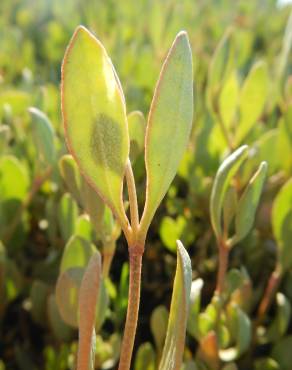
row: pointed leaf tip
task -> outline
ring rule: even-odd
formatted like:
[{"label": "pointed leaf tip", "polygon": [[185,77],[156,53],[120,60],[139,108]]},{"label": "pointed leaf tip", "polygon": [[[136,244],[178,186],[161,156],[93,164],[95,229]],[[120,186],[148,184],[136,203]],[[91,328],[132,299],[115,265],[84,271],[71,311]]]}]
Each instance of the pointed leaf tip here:
[{"label": "pointed leaf tip", "polygon": [[191,266],[191,262],[187,252],[181,242],[177,240],[177,265],[173,289],[167,332],[159,369],[160,370],[176,370],[181,368],[186,332],[186,326],[188,314],[190,298],[192,273]]},{"label": "pointed leaf tip", "polygon": [[122,201],[122,191],[126,162],[129,155],[129,138],[125,102],[120,83],[107,52],[99,40],[83,26],[79,26],[75,31],[66,51],[62,67],[62,80],[61,84],[62,104],[62,110],[66,139],[69,150],[77,162],[83,175],[95,190],[111,208],[123,225],[128,225]]},{"label": "pointed leaf tip", "polygon": [[145,140],[145,161],[147,176],[147,182],[146,201],[141,223],[141,229],[147,230],[156,210],[166,193],[172,181],[176,174],[180,161],[186,148],[191,130],[193,118],[193,78],[192,55],[190,46],[186,32],[182,31],[177,36],[173,43],[165,60],[156,86],[149,114]]}]

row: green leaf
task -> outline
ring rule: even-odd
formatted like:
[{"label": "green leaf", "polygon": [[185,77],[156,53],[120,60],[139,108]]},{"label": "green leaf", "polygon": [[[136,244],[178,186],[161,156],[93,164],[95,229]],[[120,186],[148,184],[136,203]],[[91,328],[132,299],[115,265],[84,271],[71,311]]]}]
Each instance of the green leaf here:
[{"label": "green leaf", "polygon": [[163,347],[167,331],[167,326],[169,315],[169,313],[165,306],[161,305],[158,305],[153,311],[150,318],[150,325],[152,334],[154,338],[155,344],[158,351],[160,353]]},{"label": "green leaf", "polygon": [[292,45],[292,12],[291,12],[287,22],[283,39],[282,44],[282,48],[277,65],[277,71],[276,69],[277,74],[277,78],[280,80],[282,79],[286,69],[289,59],[289,57]]},{"label": "green leaf", "polygon": [[87,30],[80,25],[76,30],[67,49],[62,66],[62,110],[68,147],[80,167],[81,171],[91,185],[113,210],[123,224],[127,226],[127,222],[122,199],[122,191],[126,162],[129,155],[129,139],[126,114],[125,101],[119,80],[112,64],[102,44]]},{"label": "green leaf", "polygon": [[73,267],[86,267],[89,261],[92,256],[96,251],[95,246],[87,240],[77,235],[73,235],[66,244],[63,254],[60,267],[60,273],[61,273]]},{"label": "green leaf", "polygon": [[34,107],[28,108],[32,118],[32,131],[38,153],[39,153],[43,161],[49,164],[53,164],[55,160],[55,154],[54,139],[55,133],[51,123],[47,116],[43,112],[38,109]]},{"label": "green leaf", "polygon": [[276,197],[273,204],[272,211],[272,220],[273,232],[276,239],[279,252],[280,256],[280,261],[284,270],[288,269],[292,263],[291,243],[292,235],[292,212],[291,208],[292,200],[292,177],[282,187]]},{"label": "green leaf", "polygon": [[56,301],[60,315],[65,323],[75,328],[78,328],[78,299],[81,282],[84,274],[84,268],[78,267],[72,267],[67,269],[60,274],[57,281],[55,294],[56,296]]},{"label": "green leaf", "polygon": [[135,370],[155,370],[155,361],[156,355],[155,357],[155,352],[151,344],[152,343],[146,342],[139,346],[139,348],[136,355],[135,362],[135,367],[134,365]]},{"label": "green leaf", "polygon": [[72,329],[63,321],[59,313],[55,297],[52,293],[48,299],[48,319],[53,333],[57,339],[63,341],[67,341],[72,340],[73,334],[74,333]]},{"label": "green leaf", "polygon": [[237,171],[244,160],[247,156],[248,152],[248,145],[243,145],[226,158],[220,166],[216,174],[214,182],[212,189],[210,201],[210,215],[213,229],[218,239],[222,236],[222,210],[227,191],[230,181]]},{"label": "green leaf", "polygon": [[1,156],[0,161],[0,187],[1,201],[9,198],[23,200],[28,191],[29,185],[29,178],[28,173],[25,167],[16,157],[9,155],[5,156]]},{"label": "green leaf", "polygon": [[59,225],[62,237],[64,241],[67,241],[75,231],[78,214],[78,207],[75,201],[71,196],[69,193],[65,193],[62,197],[59,204],[58,211],[58,217]]},{"label": "green leaf", "polygon": [[163,243],[170,251],[175,252],[176,248],[176,240],[181,239],[182,235],[187,223],[185,218],[182,216],[178,216],[176,220],[168,216],[165,216],[162,220],[159,231],[160,236]]},{"label": "green leaf", "polygon": [[[284,114],[279,121],[278,126],[278,139],[276,151],[279,153],[278,157],[279,157],[278,161],[280,162],[281,168],[285,171],[288,176],[292,173],[292,104],[290,104]],[[275,153],[272,151],[271,155],[275,156]],[[292,102],[292,98],[291,99]]]},{"label": "green leaf", "polygon": [[236,232],[235,237],[236,242],[241,240],[248,234],[252,227],[254,222],[256,212],[262,191],[268,167],[266,162],[262,162],[254,175],[249,182],[245,190],[240,199],[238,204],[237,209],[235,220],[235,228]]},{"label": "green leaf", "polygon": [[236,359],[247,350],[250,344],[251,338],[251,324],[250,320],[246,314],[236,304],[232,304],[228,307],[227,316],[227,325],[229,326],[231,334],[235,342],[235,346],[225,349],[219,350],[219,355],[222,361],[230,362]]},{"label": "green leaf", "polygon": [[219,99],[219,107],[221,119],[222,119],[225,126],[229,128],[232,124],[235,117],[238,102],[239,88],[236,71],[234,71],[229,77],[225,83],[221,91]]},{"label": "green leaf", "polygon": [[167,332],[163,351],[161,361],[159,366],[159,370],[174,370],[179,369],[182,363],[182,359],[184,348],[187,321],[191,288],[192,277],[191,262],[187,252],[180,241],[177,241],[177,265],[173,289]]},{"label": "green leaf", "polygon": [[103,226],[104,210],[105,207],[103,202],[99,196],[94,190],[87,182],[80,173],[80,171],[72,155],[64,155],[59,162],[60,171],[63,178],[70,192],[78,203],[81,205],[88,214],[93,225],[97,233],[101,232]]},{"label": "green leaf", "polygon": [[[81,193],[82,203],[86,212],[87,212],[94,227],[98,237],[100,237],[103,232],[104,234],[104,228],[105,220],[104,222],[105,214],[105,205],[100,197],[87,182],[83,177],[81,180]],[[110,212],[111,215],[111,211]]]},{"label": "green leaf", "polygon": [[225,33],[219,43],[212,57],[208,72],[207,98],[207,102],[210,110],[213,112],[216,110],[218,96],[223,84],[230,74],[234,64],[234,44],[232,40],[232,31],[230,27]]},{"label": "green leaf", "polygon": [[145,206],[141,222],[141,229],[146,232],[156,210],[167,191],[177,171],[180,162],[187,145],[192,125],[193,109],[193,92],[192,59],[191,50],[186,32],[180,32],[177,36],[171,48],[165,61],[157,84],[152,102],[146,131],[145,146],[145,161],[147,176],[147,186]]},{"label": "green leaf", "polygon": [[95,336],[95,332],[94,325],[95,327],[96,304],[98,298],[101,279],[101,259],[100,255],[97,251],[91,258],[84,274],[81,284],[79,296],[79,311],[80,315],[79,322],[79,343],[78,347],[77,370],[94,370]]},{"label": "green leaf", "polygon": [[9,141],[9,139],[11,135],[11,130],[10,126],[6,125],[0,125],[0,152],[3,153],[7,146]]},{"label": "green leaf", "polygon": [[227,189],[223,206],[223,219],[224,229],[228,231],[235,215],[238,203],[237,193],[235,187],[231,186]]},{"label": "green leaf", "polygon": [[276,295],[276,313],[274,318],[272,322],[267,331],[267,336],[271,341],[275,342],[279,340],[286,332],[289,326],[290,321],[291,317],[291,306],[290,302],[287,297],[283,294],[279,292]]},{"label": "green leaf", "polygon": [[292,334],[281,339],[277,342],[272,350],[271,356],[279,365],[279,369],[284,370],[289,370],[291,369],[292,357],[292,353],[291,349],[292,347]]},{"label": "green leaf", "polygon": [[268,96],[269,88],[269,78],[268,71],[266,63],[260,61],[255,64],[251,69],[248,75],[245,80],[240,93],[239,104],[239,111],[240,119],[236,131],[235,140],[237,144],[240,144],[241,142],[246,136],[252,127],[256,122],[259,118],[263,110]]},{"label": "green leaf", "polygon": [[[79,304],[78,300],[80,291],[81,282],[85,272],[85,268],[81,267],[71,267],[60,274],[57,281],[55,294],[59,312],[64,322],[77,329],[79,321]],[[108,306],[109,301],[107,291],[103,280],[101,280],[99,292],[95,310],[96,310],[95,331],[98,332],[103,324]]]},{"label": "green leaf", "polygon": [[255,370],[281,370],[278,363],[273,359],[271,358],[260,358],[262,359],[257,359],[255,362]]},{"label": "green leaf", "polygon": [[130,139],[130,156],[131,160],[135,160],[136,157],[143,151],[144,147],[145,138],[146,122],[145,118],[142,112],[138,111],[134,111],[129,114],[127,118],[128,120],[129,133]]},{"label": "green leaf", "polygon": [[88,215],[86,214],[82,214],[84,215],[79,216],[77,221],[76,230],[76,235],[80,236],[85,239],[89,241],[90,241],[93,239],[94,235],[93,225],[91,223]]},{"label": "green leaf", "polygon": [[72,155],[67,154],[62,156],[59,162],[59,166],[60,172],[65,183],[67,187],[71,194],[78,203],[78,204],[82,205],[82,200],[80,192],[81,186],[81,178],[79,169]]}]

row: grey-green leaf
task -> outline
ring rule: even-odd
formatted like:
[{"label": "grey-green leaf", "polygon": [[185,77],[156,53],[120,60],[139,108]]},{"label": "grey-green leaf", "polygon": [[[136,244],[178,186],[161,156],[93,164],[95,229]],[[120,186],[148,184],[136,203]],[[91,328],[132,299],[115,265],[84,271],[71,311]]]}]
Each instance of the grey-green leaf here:
[{"label": "grey-green leaf", "polygon": [[247,156],[248,152],[248,145],[243,145],[226,158],[218,169],[214,182],[211,194],[210,203],[210,215],[212,224],[215,234],[219,240],[222,235],[222,211],[223,205],[228,187],[231,179],[235,174],[244,160]]},{"label": "grey-green leaf", "polygon": [[28,108],[32,118],[32,131],[33,135],[37,148],[38,152],[46,163],[51,164],[55,161],[55,152],[54,139],[55,133],[52,125],[49,119],[43,112],[38,109],[34,107]]},{"label": "grey-green leaf", "polygon": [[266,162],[262,162],[254,175],[251,179],[240,199],[237,207],[237,211],[235,219],[235,225],[236,233],[235,238],[237,242],[243,239],[248,233],[252,227],[254,222],[256,212],[262,191],[268,167]]},{"label": "grey-green leaf", "polygon": [[192,125],[193,111],[193,77],[192,56],[188,38],[186,32],[180,32],[177,36],[172,46],[164,63],[154,95],[152,102],[146,131],[145,146],[145,159],[147,179],[146,201],[141,223],[141,228],[146,231],[156,210],[167,191],[172,181],[175,176],[180,162],[187,145]]},{"label": "grey-green leaf", "polygon": [[177,243],[177,266],[174,283],[167,333],[161,360],[159,367],[159,370],[179,370],[181,366],[184,348],[187,321],[189,306],[191,288],[192,276],[191,262],[187,252],[179,240]]}]

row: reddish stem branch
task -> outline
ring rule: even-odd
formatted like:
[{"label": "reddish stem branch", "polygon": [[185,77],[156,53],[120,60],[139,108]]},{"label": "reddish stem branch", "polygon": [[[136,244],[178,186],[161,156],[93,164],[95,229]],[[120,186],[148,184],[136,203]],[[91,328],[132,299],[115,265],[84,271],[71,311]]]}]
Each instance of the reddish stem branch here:
[{"label": "reddish stem branch", "polygon": [[281,275],[281,270],[277,265],[275,269],[273,272],[270,277],[264,294],[258,310],[258,316],[257,323],[260,324],[264,318],[266,314],[269,309],[274,297],[280,283],[282,274]]},{"label": "reddish stem branch", "polygon": [[144,248],[137,245],[129,248],[130,276],[128,305],[126,321],[123,339],[122,343],[120,360],[118,370],[129,370],[130,368],[132,355],[134,344],[137,325],[139,309],[140,297],[141,275],[142,259]]},{"label": "reddish stem branch", "polygon": [[220,241],[219,244],[219,265],[217,277],[216,293],[217,293],[220,297],[222,293],[224,288],[225,278],[228,266],[229,251],[228,247],[224,241]]}]

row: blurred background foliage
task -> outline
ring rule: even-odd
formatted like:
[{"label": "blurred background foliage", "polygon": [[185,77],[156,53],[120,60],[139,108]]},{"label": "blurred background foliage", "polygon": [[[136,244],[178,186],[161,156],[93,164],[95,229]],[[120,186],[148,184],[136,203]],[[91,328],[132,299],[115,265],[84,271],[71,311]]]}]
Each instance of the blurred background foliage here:
[{"label": "blurred background foliage", "polygon": [[[112,59],[124,88],[129,112],[139,110],[146,116],[162,62],[177,32],[182,29],[188,30],[194,59],[195,116],[191,140],[178,174],[157,214],[151,227],[144,259],[141,309],[136,346],[135,370],[154,369],[163,345],[176,260],[175,239],[182,239],[192,259],[194,285],[185,354],[185,369],[220,369],[291,370],[292,326],[290,316],[292,297],[292,76],[292,25],[291,6],[279,7],[275,0],[144,0],[140,1],[58,0],[0,0],[0,291],[0,369],[74,369],[77,341],[76,297],[83,271],[93,250],[98,246],[107,264],[99,306],[96,362],[99,369],[113,369],[116,365],[127,304],[128,267],[126,244],[109,212],[105,211],[103,231],[89,221],[88,215],[94,217],[72,185],[75,174],[70,162],[66,168],[58,161],[66,152],[60,110],[60,68],[65,49],[76,26],[81,23],[95,33],[105,46]],[[223,326],[219,341],[221,352],[216,349],[218,338],[214,341],[212,296],[215,287],[218,258],[217,249],[209,218],[209,197],[214,176],[221,161],[230,151],[245,143],[250,145],[249,157],[231,187],[240,193],[262,159],[269,163],[269,172],[254,228],[231,252],[227,294],[230,306],[226,315],[231,324]],[[132,155],[140,205],[144,203],[145,171],[140,149]],[[258,317],[258,307],[263,298],[267,283],[276,274],[278,294],[272,296],[263,318]],[[200,321],[195,321],[200,309]]]}]

